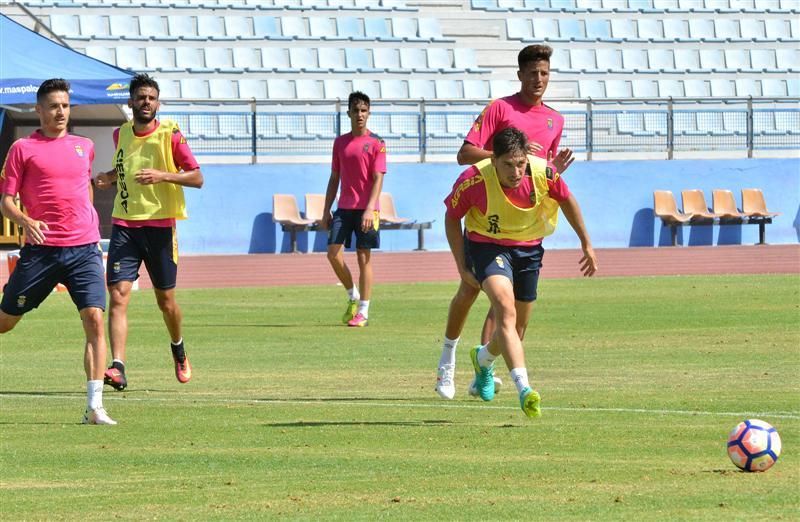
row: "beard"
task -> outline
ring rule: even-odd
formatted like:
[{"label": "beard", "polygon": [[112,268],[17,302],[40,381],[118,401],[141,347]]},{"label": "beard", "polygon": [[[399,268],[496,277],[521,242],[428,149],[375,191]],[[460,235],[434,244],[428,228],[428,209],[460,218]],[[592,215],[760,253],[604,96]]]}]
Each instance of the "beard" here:
[{"label": "beard", "polygon": [[148,124],[154,120],[156,116],[156,112],[151,108],[151,111],[149,115],[145,115],[141,109],[132,108],[132,112],[134,121],[139,124]]}]

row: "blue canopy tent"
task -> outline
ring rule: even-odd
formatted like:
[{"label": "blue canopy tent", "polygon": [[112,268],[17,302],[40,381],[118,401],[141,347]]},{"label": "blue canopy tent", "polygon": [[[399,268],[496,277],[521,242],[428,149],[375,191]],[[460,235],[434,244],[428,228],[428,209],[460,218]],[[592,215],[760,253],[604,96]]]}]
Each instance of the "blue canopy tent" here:
[{"label": "blue canopy tent", "polygon": [[128,71],[123,70],[79,53],[50,40],[30,30],[2,14],[0,18],[0,89],[0,105],[30,105],[35,104],[36,91],[43,80],[58,77],[68,80],[72,88],[70,95],[72,105],[95,104],[114,104],[125,103],[128,97],[128,84],[132,74]]}]

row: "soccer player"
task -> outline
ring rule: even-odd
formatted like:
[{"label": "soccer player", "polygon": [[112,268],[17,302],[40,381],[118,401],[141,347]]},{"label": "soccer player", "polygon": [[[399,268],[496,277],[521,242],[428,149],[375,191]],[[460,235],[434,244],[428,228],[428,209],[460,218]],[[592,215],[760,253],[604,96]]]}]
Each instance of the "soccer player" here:
[{"label": "soccer player", "polygon": [[155,296],[171,340],[171,348],[177,381],[187,383],[192,377],[191,364],[186,354],[182,333],[182,313],[175,296],[178,254],[177,247],[176,220],[187,218],[183,187],[202,188],[203,178],[200,168],[176,123],[167,120],[159,121],[156,117],[160,104],[158,83],[146,74],[137,74],[130,83],[128,106],[132,109],[133,119],[114,131],[115,168],[99,176],[95,184],[104,189],[116,180],[117,188],[112,215],[112,228],[107,265],[107,282],[110,294],[109,333],[113,360],[112,365],[105,373],[105,383],[120,391],[128,387],[125,366],[128,329],[127,310],[133,282],[139,277],[139,269],[143,261],[153,285]]},{"label": "soccer player", "polygon": [[[336,275],[348,293],[348,303],[342,321],[350,327],[367,327],[373,275],[371,260],[371,250],[380,246],[379,227],[379,199],[386,170],[386,148],[383,139],[368,129],[367,124],[370,114],[370,98],[358,90],[349,95],[347,113],[351,123],[351,131],[336,138],[333,145],[331,173],[327,188],[322,223],[323,228],[329,230],[327,257]],[[356,238],[356,250],[359,269],[359,286],[355,287],[351,273],[343,258],[343,247],[350,246],[353,233]],[[341,188],[337,209],[332,215],[331,210],[341,182]]]},{"label": "soccer player", "polygon": [[[540,416],[540,397],[530,386],[526,367],[522,341],[537,293],[538,277],[544,251],[540,239],[556,230],[559,207],[580,239],[583,251],[581,270],[586,277],[595,274],[597,264],[577,200],[570,193],[559,172],[567,166],[562,155],[551,162],[528,154],[529,144],[526,133],[510,126],[493,136],[491,157],[480,161],[463,172],[446,199],[445,231],[455,262],[464,285],[483,289],[489,298],[496,323],[490,342],[473,349],[470,354],[475,372],[476,389],[483,400],[492,400],[495,394],[494,359],[502,354],[518,392],[521,408],[528,417]],[[465,218],[466,238],[460,221]]]},{"label": "soccer player", "polygon": [[[102,396],[106,351],[103,317],[106,301],[98,216],[92,204],[91,167],[94,156],[94,145],[90,139],[68,134],[70,111],[69,83],[62,79],[48,79],[38,88],[35,109],[40,119],[40,127],[29,136],[15,141],[10,148],[0,176],[0,209],[4,215],[23,229],[26,243],[21,250],[19,260],[5,287],[0,308],[0,333],[6,333],[15,327],[25,313],[39,306],[59,283],[65,284],[79,312],[85,335],[84,368],[87,380],[87,406],[82,420],[84,424],[115,425],[103,406]],[[18,193],[26,213],[17,208],[14,199]]]},{"label": "soccer player", "polygon": [[[549,82],[551,47],[544,45],[529,45],[518,53],[518,78],[521,84],[519,92],[513,95],[494,100],[487,105],[474,123],[457,155],[459,165],[471,165],[492,156],[492,140],[496,133],[508,127],[515,127],[525,132],[529,139],[528,153],[547,159],[556,158],[564,165],[563,169],[568,168],[574,160],[572,151],[568,148],[558,152],[564,121],[563,116],[543,103],[543,97]],[[471,308],[480,292],[479,287],[469,285],[462,281],[450,305],[440,361],[438,365],[436,391],[442,398],[451,399],[455,396],[455,356],[457,344]],[[490,308],[481,335],[482,343],[487,343],[495,327]],[[474,396],[475,390],[470,386],[469,392]],[[497,378],[497,386],[502,383]]]}]

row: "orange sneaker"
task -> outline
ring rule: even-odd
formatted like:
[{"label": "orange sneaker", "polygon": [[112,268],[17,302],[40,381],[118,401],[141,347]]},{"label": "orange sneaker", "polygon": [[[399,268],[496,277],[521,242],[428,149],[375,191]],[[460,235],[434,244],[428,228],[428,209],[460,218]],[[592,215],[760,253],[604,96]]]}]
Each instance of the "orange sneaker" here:
[{"label": "orange sneaker", "polygon": [[367,326],[368,322],[367,318],[360,313],[358,313],[346,324],[350,327],[363,327]]},{"label": "orange sneaker", "polygon": [[175,373],[177,380],[181,383],[186,383],[190,381],[192,376],[192,370],[190,362],[187,355],[185,355],[184,361],[181,363],[173,354],[173,358],[175,367]]}]

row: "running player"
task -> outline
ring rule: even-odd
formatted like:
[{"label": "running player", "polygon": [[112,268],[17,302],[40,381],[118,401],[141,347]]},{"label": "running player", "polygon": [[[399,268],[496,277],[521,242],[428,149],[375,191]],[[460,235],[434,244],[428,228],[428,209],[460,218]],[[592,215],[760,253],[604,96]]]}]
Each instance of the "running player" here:
[{"label": "running player", "polygon": [[[512,127],[498,132],[493,139],[492,156],[475,164],[462,173],[446,200],[445,232],[463,284],[484,290],[489,297],[496,323],[490,342],[471,351],[477,391],[483,400],[492,400],[495,394],[494,359],[502,354],[518,391],[521,407],[528,417],[540,415],[539,394],[530,388],[522,342],[537,291],[539,272],[544,251],[540,238],[555,232],[559,207],[580,239],[584,254],[581,260],[581,271],[588,277],[595,273],[597,264],[578,204],[559,174],[567,165],[559,156],[552,162],[527,154],[529,144],[525,133]],[[465,217],[466,237],[460,221]]]},{"label": "running player", "polygon": [[[366,94],[357,91],[350,94],[348,101],[348,116],[351,122],[351,131],[336,138],[333,145],[332,169],[327,188],[322,223],[322,227],[329,230],[327,257],[336,275],[348,293],[348,303],[342,321],[350,327],[367,327],[373,276],[370,250],[380,246],[379,227],[379,199],[386,170],[386,148],[383,139],[366,128],[370,113],[370,99]],[[359,284],[356,288],[350,271],[343,258],[343,249],[350,246],[353,233],[356,237],[356,250],[359,269]],[[332,215],[331,210],[341,182],[341,188],[337,209]]]},{"label": "running player", "polygon": [[[518,78],[521,83],[519,92],[513,95],[494,100],[487,105],[474,123],[457,155],[459,165],[471,165],[492,155],[492,139],[497,132],[509,127],[515,127],[525,132],[529,139],[528,153],[547,159],[556,157],[567,169],[573,160],[572,151],[568,148],[558,152],[564,121],[563,115],[543,103],[543,97],[549,82],[551,47],[544,45],[529,45],[518,53]],[[454,376],[455,372],[456,348],[469,312],[480,291],[477,287],[470,286],[462,281],[450,305],[440,361],[438,365],[436,391],[442,398],[451,399],[455,396]],[[490,308],[485,322],[481,337],[483,343],[488,342],[494,328]],[[470,394],[475,395],[474,389],[470,387]]]},{"label": "running player", "polygon": [[[103,277],[102,253],[98,244],[100,237],[98,216],[92,204],[91,181],[91,165],[94,158],[94,145],[90,139],[68,134],[70,111],[69,83],[62,79],[49,79],[39,86],[35,108],[40,120],[40,127],[29,136],[15,141],[9,151],[0,176],[0,208],[4,216],[23,228],[26,244],[20,251],[20,258],[5,287],[0,309],[0,333],[9,332],[21,319],[24,314],[39,306],[59,283],[65,284],[79,312],[85,335],[84,367],[87,380],[87,405],[83,418],[85,424],[116,425],[102,406],[103,372],[106,360],[106,345],[103,322],[106,298]],[[17,208],[14,199],[18,193],[26,213]]]},{"label": "running player", "polygon": [[179,382],[186,383],[192,378],[192,369],[185,350],[182,332],[182,313],[175,297],[178,258],[176,220],[187,218],[183,187],[202,188],[203,177],[198,164],[176,123],[167,120],[159,121],[156,117],[160,104],[158,83],[146,74],[137,74],[130,83],[128,103],[134,118],[114,131],[115,169],[98,176],[97,185],[104,188],[117,180],[117,188],[112,215],[112,229],[107,266],[107,282],[110,294],[109,333],[113,360],[112,365],[105,373],[105,383],[120,391],[127,387],[125,368],[128,329],[127,312],[133,282],[138,279],[140,266],[144,262],[153,285],[155,296],[169,334],[176,377]]}]

